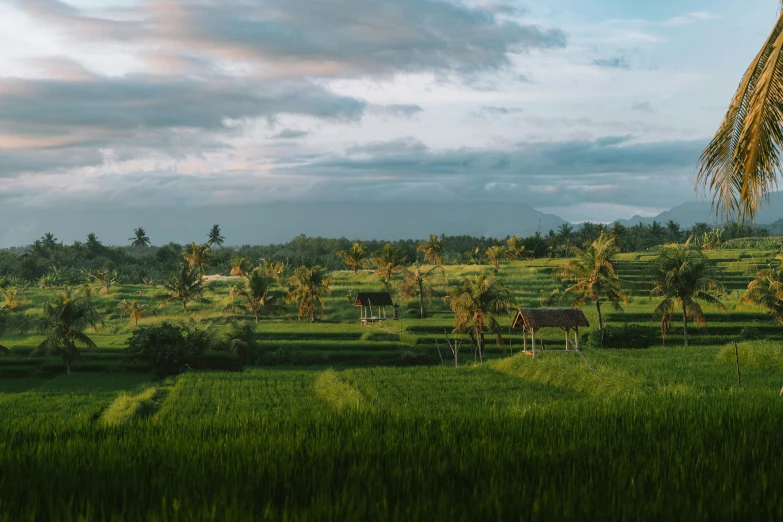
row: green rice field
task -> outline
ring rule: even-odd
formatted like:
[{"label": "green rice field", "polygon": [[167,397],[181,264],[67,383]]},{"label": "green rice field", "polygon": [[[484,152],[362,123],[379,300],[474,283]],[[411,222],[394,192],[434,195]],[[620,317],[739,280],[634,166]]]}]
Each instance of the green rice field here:
[{"label": "green rice field", "polygon": [[[28,356],[41,337],[19,332],[0,338],[15,353],[0,360],[0,522],[32,521],[405,520],[783,520],[783,396],[783,330],[761,308],[736,306],[743,289],[774,254],[763,250],[710,252],[721,273],[729,314],[709,309],[706,329],[691,328],[691,347],[682,348],[679,328],[645,349],[584,349],[597,378],[577,354],[545,350],[535,360],[519,352],[520,334],[506,334],[506,346],[488,345],[489,362],[476,365],[467,342],[458,368],[447,358],[444,331],[450,332],[454,316],[439,299],[431,302],[427,319],[415,318],[417,302],[401,306],[401,320],[363,328],[347,294],[381,288],[372,273],[335,272],[323,322],[297,322],[293,312],[264,316],[255,328],[266,356],[259,364],[218,370],[209,366],[157,381],[143,369],[122,363],[122,350],[135,327],[116,307],[123,298],[155,301],[159,288],[123,285],[99,300],[108,319],[94,335],[100,351],[83,353],[73,375],[65,376],[60,360]],[[656,301],[649,297],[649,254],[623,254],[616,265],[630,299],[624,312],[610,312],[609,326],[634,324],[658,331],[650,317]],[[536,260],[505,264],[496,275],[512,289],[519,306],[535,306],[558,285],[550,275],[560,261]],[[235,315],[226,284],[214,284],[207,301],[188,309],[197,323],[223,330]],[[140,325],[187,320],[181,309],[174,305],[141,320]],[[18,313],[33,317],[51,291],[35,289]],[[491,268],[470,266],[447,266],[449,280]],[[563,347],[561,330],[542,333],[545,348]],[[750,326],[761,336],[756,340],[742,339]],[[583,310],[595,325],[594,307]],[[736,357],[742,374],[738,384]]]}]

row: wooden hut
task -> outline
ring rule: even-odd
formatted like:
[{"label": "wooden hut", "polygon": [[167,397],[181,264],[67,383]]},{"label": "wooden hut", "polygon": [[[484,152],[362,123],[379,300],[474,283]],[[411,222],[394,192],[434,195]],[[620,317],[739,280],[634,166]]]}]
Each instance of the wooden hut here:
[{"label": "wooden hut", "polygon": [[[562,328],[565,333],[565,350],[569,352],[570,342],[569,335],[573,330],[573,348],[579,352],[579,327],[589,327],[589,324],[582,310],[578,308],[558,308],[556,309],[519,309],[512,324],[512,328],[521,328],[523,335],[523,345],[525,352],[535,357],[536,349],[536,331],[541,328]],[[530,334],[532,350],[527,350],[527,334]]]},{"label": "wooden hut", "polygon": [[358,292],[353,305],[361,308],[360,316],[361,324],[364,326],[369,323],[382,322],[387,319],[386,310],[386,306],[393,306],[392,298],[388,292]]}]

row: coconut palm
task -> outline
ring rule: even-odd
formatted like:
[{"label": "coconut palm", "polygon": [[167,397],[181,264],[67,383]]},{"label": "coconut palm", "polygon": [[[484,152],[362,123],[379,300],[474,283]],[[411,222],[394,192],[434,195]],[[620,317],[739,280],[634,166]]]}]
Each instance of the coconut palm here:
[{"label": "coconut palm", "polygon": [[495,268],[499,268],[499,263],[507,257],[507,251],[505,247],[501,245],[495,245],[490,247],[489,247],[485,253],[492,262]]},{"label": "coconut palm", "polygon": [[242,308],[254,317],[256,323],[258,323],[261,312],[264,307],[270,304],[275,300],[275,297],[271,292],[273,284],[273,279],[268,278],[261,268],[256,268],[240,283],[233,286],[230,292],[232,299],[235,301],[239,300]]},{"label": "coconut palm", "polygon": [[0,291],[0,298],[2,298],[2,304],[0,304],[0,309],[5,309],[13,310],[22,305],[25,301],[23,296],[24,290],[18,287],[8,287]]},{"label": "coconut palm", "polygon": [[482,363],[484,359],[484,340],[485,332],[495,333],[499,344],[503,345],[502,331],[496,316],[508,313],[512,305],[512,299],[510,291],[499,281],[491,281],[484,272],[473,277],[464,277],[458,286],[451,289],[446,297],[446,301],[457,315],[454,324],[454,332],[468,332],[473,348]]},{"label": "coconut palm", "polygon": [[353,270],[354,274],[358,273],[358,269],[368,266],[368,255],[364,245],[358,242],[354,242],[352,248],[346,251],[341,251],[337,252],[337,256],[343,260],[347,266]]},{"label": "coconut palm", "polygon": [[442,243],[438,236],[430,233],[429,239],[425,241],[420,242],[417,247],[417,252],[422,252],[424,255],[424,260],[433,265],[439,265],[443,262],[443,257],[441,253],[442,249]]},{"label": "coconut palm", "polygon": [[191,244],[187,246],[183,254],[183,256],[190,266],[195,268],[200,278],[203,277],[212,258],[212,252],[208,245],[201,245],[193,241]]},{"label": "coconut palm", "polygon": [[706,325],[706,319],[699,300],[714,305],[724,312],[727,308],[710,292],[722,290],[722,285],[714,278],[715,272],[700,247],[691,245],[691,238],[684,245],[670,244],[665,246],[655,261],[655,286],[650,295],[664,297],[654,312],[654,317],[660,319],[661,330],[664,337],[670,328],[674,311],[679,306],[682,311],[684,345],[688,347],[688,319],[692,319],[698,326]]},{"label": "coconut palm", "polygon": [[104,296],[110,294],[113,286],[119,283],[119,276],[116,270],[111,271],[107,270],[100,270],[92,274],[92,276],[99,289],[99,295]]},{"label": "coconut palm", "polygon": [[603,301],[607,302],[617,310],[622,310],[621,303],[626,302],[626,298],[621,289],[621,283],[613,265],[613,258],[618,252],[615,242],[615,238],[608,238],[604,232],[586,249],[582,250],[577,247],[572,247],[572,252],[576,258],[569,261],[560,269],[553,274],[561,279],[572,284],[566,288],[560,299],[569,299],[571,307],[578,307],[590,302],[595,303],[598,319],[598,326],[602,333],[602,345],[604,336],[605,326],[601,306]]},{"label": "coconut palm", "polygon": [[760,271],[755,280],[751,281],[746,291],[742,297],[740,302],[747,303],[754,303],[763,306],[781,324],[783,324],[783,254],[779,254],[776,258],[780,261],[780,265],[776,267],[771,267]]},{"label": "coconut palm", "polygon": [[41,241],[42,248],[46,250],[50,251],[56,248],[58,239],[51,233],[47,232],[42,236]]},{"label": "coconut palm", "polygon": [[97,345],[84,332],[89,328],[96,328],[101,322],[101,317],[88,295],[81,293],[76,293],[69,288],[56,293],[51,300],[43,305],[43,316],[37,323],[39,330],[45,334],[45,339],[36,347],[35,352],[40,354],[61,355],[66,369],[66,373],[70,375],[72,365],[78,356],[77,343],[92,349],[97,349]]},{"label": "coconut palm", "polygon": [[425,298],[429,303],[436,291],[430,281],[437,278],[439,282],[445,283],[446,279],[445,272],[442,266],[438,265],[426,271],[421,271],[420,267],[416,266],[413,270],[403,269],[403,279],[400,284],[400,292],[404,299],[410,299],[418,297],[420,306],[420,318],[425,318],[425,313],[424,304]]},{"label": "coconut palm", "polygon": [[148,304],[141,304],[135,300],[129,303],[125,299],[119,305],[123,312],[123,315],[128,314],[129,317],[134,321],[134,325],[137,326],[140,319],[142,319],[145,313],[149,306]]},{"label": "coconut palm", "polygon": [[187,312],[187,303],[200,298],[204,290],[203,281],[198,271],[194,268],[181,262],[178,270],[168,280],[163,283],[163,287],[168,294],[168,298],[160,306],[166,306],[172,301],[179,301],[182,305],[184,312]]},{"label": "coconut palm", "polygon": [[390,243],[386,243],[382,249],[374,254],[370,261],[377,268],[376,275],[385,278],[385,280],[390,281],[394,273],[398,272],[403,268],[406,258],[399,250]]},{"label": "coconut palm", "polygon": [[783,59],[783,13],[781,11],[770,35],[746,71],[730,104],[727,112],[715,136],[700,157],[697,185],[711,193],[716,213],[729,217],[736,216],[741,221],[754,220],[761,203],[777,185],[777,176],[781,168],[781,148],[783,144]]},{"label": "coconut palm", "polygon": [[252,263],[248,258],[241,256],[237,256],[231,259],[231,265],[230,276],[240,276],[244,277],[251,272],[253,268]]},{"label": "coconut palm", "polygon": [[328,294],[331,292],[330,285],[330,278],[325,274],[324,269],[319,266],[310,268],[303,266],[296,269],[293,274],[289,279],[290,288],[285,302],[294,303],[298,304],[298,321],[303,317],[307,317],[311,322],[315,322],[318,309],[320,308],[323,316],[324,308],[324,303],[323,294]]},{"label": "coconut palm", "polygon": [[208,237],[207,245],[212,246],[217,246],[219,247],[223,245],[225,240],[225,237],[221,235],[220,225],[216,224],[209,230]]},{"label": "coconut palm", "polygon": [[521,244],[519,236],[515,234],[509,237],[506,242],[506,258],[509,260],[517,260],[521,258],[525,250],[525,246]]},{"label": "coconut palm", "polygon": [[139,227],[133,230],[134,236],[128,239],[131,241],[131,246],[136,247],[146,247],[150,245],[150,240],[147,236],[145,231],[143,227]]},{"label": "coconut palm", "polygon": [[279,285],[285,272],[286,267],[285,263],[281,262],[276,262],[264,260],[262,264],[262,268],[263,272],[266,276],[275,280]]}]

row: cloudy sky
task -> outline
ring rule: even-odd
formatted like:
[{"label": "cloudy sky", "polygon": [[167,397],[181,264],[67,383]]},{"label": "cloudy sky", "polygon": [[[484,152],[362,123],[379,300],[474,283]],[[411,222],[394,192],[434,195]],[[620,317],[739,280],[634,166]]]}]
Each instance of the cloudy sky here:
[{"label": "cloudy sky", "polygon": [[263,203],[269,201],[523,201],[572,221],[608,221],[637,214],[651,215],[694,198],[694,167],[701,150],[716,129],[740,77],[772,27],[779,8],[778,0],[469,0],[0,0],[0,205],[6,208],[53,206],[108,207]]}]

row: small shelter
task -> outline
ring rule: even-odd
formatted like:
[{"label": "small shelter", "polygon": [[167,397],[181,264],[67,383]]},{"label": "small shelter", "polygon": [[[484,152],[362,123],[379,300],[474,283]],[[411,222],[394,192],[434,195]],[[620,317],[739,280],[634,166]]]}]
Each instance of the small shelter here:
[{"label": "small shelter", "polygon": [[[573,348],[579,353],[579,339],[578,335],[579,327],[589,327],[589,324],[582,310],[578,308],[553,308],[551,309],[519,309],[512,324],[512,328],[522,328],[524,351],[535,358],[536,348],[536,331],[541,328],[562,328],[565,333],[565,350],[568,351],[571,343],[569,336],[573,330]],[[532,351],[527,351],[527,337],[528,333],[531,339]]]},{"label": "small shelter", "polygon": [[387,319],[385,306],[393,306],[393,300],[388,292],[358,292],[353,305],[361,308],[360,318],[362,326],[366,326],[369,323],[382,322]]}]

